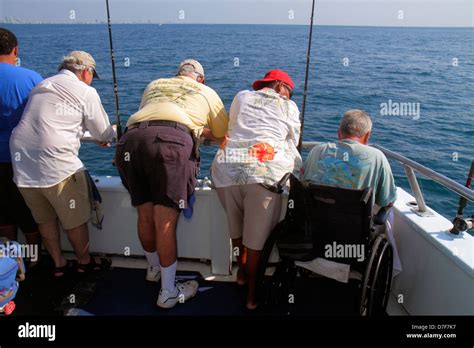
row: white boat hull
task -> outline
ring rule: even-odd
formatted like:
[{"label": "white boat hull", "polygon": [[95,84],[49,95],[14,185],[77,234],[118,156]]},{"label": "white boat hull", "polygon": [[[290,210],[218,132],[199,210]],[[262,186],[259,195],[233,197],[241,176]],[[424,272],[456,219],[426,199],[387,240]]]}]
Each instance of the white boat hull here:
[{"label": "white boat hull", "polygon": [[[403,270],[394,280],[392,292],[397,303],[410,315],[474,315],[474,237],[466,233],[457,239],[446,232],[452,227],[451,222],[435,212],[433,217],[421,217],[412,212],[408,203],[415,199],[402,189],[398,187],[398,199],[394,207],[395,222],[394,227],[394,234],[402,264]],[[232,265],[232,252],[225,213],[220,204],[215,191],[207,187],[199,187],[196,191],[196,200],[193,217],[189,220],[181,216],[178,225],[178,256],[182,258],[210,261],[212,273],[219,275],[226,275],[230,273]],[[90,225],[91,252],[112,254],[124,256],[144,256],[136,231],[136,210],[131,206],[129,196],[118,177],[96,177],[96,183],[104,200],[102,205],[105,216],[102,231]],[[64,250],[72,250],[66,238],[61,238]]]}]

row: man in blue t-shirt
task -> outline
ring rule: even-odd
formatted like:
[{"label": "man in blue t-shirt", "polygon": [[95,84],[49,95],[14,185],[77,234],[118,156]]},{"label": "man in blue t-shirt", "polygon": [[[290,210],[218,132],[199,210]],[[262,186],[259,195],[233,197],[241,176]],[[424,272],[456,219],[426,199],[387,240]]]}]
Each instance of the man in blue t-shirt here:
[{"label": "man in blue t-shirt", "polygon": [[[372,129],[372,122],[368,114],[362,110],[349,110],[344,115],[340,123],[338,134],[339,141],[335,143],[318,143],[309,153],[304,166],[304,181],[330,186],[354,189],[363,189],[372,187],[374,195],[374,203],[381,208],[393,205],[397,198],[397,190],[389,162],[381,151],[368,145]],[[394,257],[393,275],[398,274],[402,269],[401,263],[393,234],[393,212],[389,212],[386,233],[393,247]]]},{"label": "man in blue t-shirt", "polygon": [[[12,32],[0,27],[0,236],[13,240],[17,240],[17,230],[19,226],[24,233],[28,244],[32,246],[37,245],[39,256],[40,246],[40,237],[37,226],[17,187],[13,181],[12,159],[10,155],[9,142],[12,131],[19,123],[30,92],[37,84],[43,80],[39,74],[33,71],[16,66],[18,54],[18,40]],[[30,266],[38,261],[32,258]]]}]

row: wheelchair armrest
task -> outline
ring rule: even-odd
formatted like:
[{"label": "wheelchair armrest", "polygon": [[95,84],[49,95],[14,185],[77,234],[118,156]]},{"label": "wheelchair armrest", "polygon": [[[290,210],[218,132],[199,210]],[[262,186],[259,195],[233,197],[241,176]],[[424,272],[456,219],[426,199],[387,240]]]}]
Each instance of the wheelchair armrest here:
[{"label": "wheelchair armrest", "polygon": [[377,225],[384,225],[388,218],[390,212],[392,208],[391,206],[384,206],[386,207],[382,207],[379,211],[374,217],[374,224]]}]

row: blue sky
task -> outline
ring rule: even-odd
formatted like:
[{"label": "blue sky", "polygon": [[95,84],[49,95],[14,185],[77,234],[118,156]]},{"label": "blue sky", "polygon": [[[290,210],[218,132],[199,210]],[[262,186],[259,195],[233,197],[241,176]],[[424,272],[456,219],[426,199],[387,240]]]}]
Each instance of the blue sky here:
[{"label": "blue sky", "polygon": [[[308,24],[312,0],[109,0],[114,22],[209,23],[244,23],[267,24]],[[474,26],[474,0],[316,0],[316,24],[327,25],[363,25],[386,26]],[[105,0],[0,0],[0,17],[10,16],[25,21],[64,22],[105,20]],[[69,19],[73,10],[76,19]]]}]

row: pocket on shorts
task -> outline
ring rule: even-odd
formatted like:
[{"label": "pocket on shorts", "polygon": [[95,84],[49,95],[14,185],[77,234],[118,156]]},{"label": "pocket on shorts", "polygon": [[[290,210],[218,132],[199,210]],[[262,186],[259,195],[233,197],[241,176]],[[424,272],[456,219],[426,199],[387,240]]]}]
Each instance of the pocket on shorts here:
[{"label": "pocket on shorts", "polygon": [[155,143],[157,144],[158,148],[158,159],[165,163],[168,163],[185,165],[185,162],[189,156],[186,156],[187,151],[186,147],[186,143],[185,139],[173,134],[162,133],[158,133],[155,139]]}]

